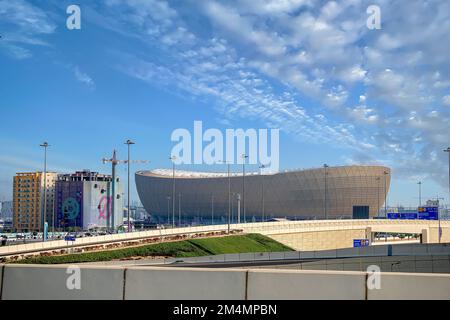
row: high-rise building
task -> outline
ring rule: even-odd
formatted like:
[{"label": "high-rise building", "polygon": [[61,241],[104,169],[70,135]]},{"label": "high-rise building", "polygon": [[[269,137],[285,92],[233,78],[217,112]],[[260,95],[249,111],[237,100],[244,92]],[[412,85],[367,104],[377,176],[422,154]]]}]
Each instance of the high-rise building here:
[{"label": "high-rise building", "polygon": [[[54,193],[57,174],[53,172],[47,172],[45,180],[43,172],[30,172],[26,173],[19,173],[14,177],[13,186],[13,229],[18,232],[24,232],[43,231],[43,211],[45,215],[45,220],[50,227],[52,222],[54,205]],[[46,187],[46,202],[44,195],[44,184]]]},{"label": "high-rise building", "polygon": [[112,219],[112,177],[87,170],[69,174],[59,175],[55,188],[55,202],[56,222],[55,226],[57,230],[68,230],[72,228],[87,230],[95,228],[104,228],[112,226],[112,221],[115,229],[119,226],[123,224],[123,204],[122,187],[120,178],[116,178],[115,187],[114,212],[114,219]]}]

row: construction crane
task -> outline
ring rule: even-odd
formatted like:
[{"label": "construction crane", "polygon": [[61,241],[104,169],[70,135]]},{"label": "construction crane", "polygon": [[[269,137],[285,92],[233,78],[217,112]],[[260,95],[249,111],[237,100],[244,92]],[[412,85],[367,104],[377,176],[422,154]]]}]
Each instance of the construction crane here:
[{"label": "construction crane", "polygon": [[[112,167],[112,178],[111,191],[112,195],[111,208],[111,215],[107,215],[107,228],[110,230],[115,231],[114,219],[116,194],[116,166],[119,164],[129,164],[133,163],[140,164],[145,164],[151,162],[146,160],[121,160],[117,159],[117,154],[116,150],[113,150],[113,155],[111,159],[103,158],[102,160],[103,164],[111,163]],[[128,231],[130,231],[130,213],[128,210]],[[130,199],[127,200],[130,201]]]}]

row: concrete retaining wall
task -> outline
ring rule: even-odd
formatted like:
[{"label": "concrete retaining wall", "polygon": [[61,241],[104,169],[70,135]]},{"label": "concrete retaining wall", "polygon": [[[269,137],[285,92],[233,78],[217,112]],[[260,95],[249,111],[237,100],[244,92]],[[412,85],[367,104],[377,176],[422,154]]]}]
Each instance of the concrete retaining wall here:
[{"label": "concrete retaining wall", "polygon": [[125,299],[128,300],[227,300],[244,300],[246,289],[246,271],[223,269],[183,269],[161,268],[133,268],[126,271]]},{"label": "concrete retaining wall", "polygon": [[353,300],[374,299],[450,299],[450,275],[432,274],[381,273],[381,288],[377,290],[366,290],[366,280],[368,276],[367,272],[274,270],[193,269],[189,268],[135,267],[130,268],[114,267],[80,266],[80,290],[68,290],[67,281],[72,275],[67,273],[67,266],[6,265],[4,269],[1,291],[1,300],[22,299],[32,300],[37,299],[117,299],[146,299],[169,300],[179,299],[198,300],[246,300],[287,299],[291,300],[306,299],[349,299]]},{"label": "concrete retaining wall", "polygon": [[2,300],[17,300],[17,299],[30,300],[123,300],[124,274],[124,269],[120,268],[102,267],[88,267],[80,266],[80,290],[75,289],[77,284],[72,276],[76,271],[68,268],[71,266],[42,266],[20,265],[6,265],[4,268]]},{"label": "concrete retaining wall", "polygon": [[380,290],[368,290],[368,300],[394,300],[398,299],[415,300],[442,299],[450,299],[450,275],[428,274],[388,273],[390,274],[383,274],[381,281],[381,286]]},{"label": "concrete retaining wall", "polygon": [[268,270],[255,271],[251,270],[248,274],[248,300],[316,300],[320,299],[331,300],[365,300],[365,290],[366,274],[361,272],[337,272],[309,271],[297,272],[277,270],[278,271]]}]

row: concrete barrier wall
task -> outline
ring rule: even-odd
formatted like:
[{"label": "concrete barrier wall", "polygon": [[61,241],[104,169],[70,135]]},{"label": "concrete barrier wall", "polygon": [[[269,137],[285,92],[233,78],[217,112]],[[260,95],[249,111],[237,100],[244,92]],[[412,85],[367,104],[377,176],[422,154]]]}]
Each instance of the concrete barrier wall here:
[{"label": "concrete barrier wall", "polygon": [[266,270],[256,271],[251,270],[248,274],[248,300],[316,300],[320,299],[331,300],[365,300],[365,289],[366,277],[365,273],[359,272],[338,272],[304,271],[300,272],[292,271],[270,271]]},{"label": "concrete barrier wall", "polygon": [[111,300],[123,300],[124,274],[124,269],[120,268],[103,267],[88,267],[80,266],[80,290],[75,289],[77,284],[73,277],[73,271],[68,271],[69,266],[6,265],[4,269],[3,282],[2,300]]},{"label": "concrete barrier wall", "polygon": [[4,265],[0,264],[0,300],[2,300],[2,290],[3,286],[2,282],[3,278],[3,273]]},{"label": "concrete barrier wall", "polygon": [[381,278],[381,288],[378,290],[368,290],[368,300],[394,300],[398,299],[415,300],[427,300],[431,299],[438,300],[450,300],[450,275],[438,274],[429,275],[431,274],[392,273],[384,274]]},{"label": "concrete barrier wall", "polygon": [[131,300],[143,299],[170,300],[182,299],[189,300],[272,300],[285,299],[289,300],[312,299],[348,299],[352,300],[375,299],[450,299],[450,275],[432,274],[381,273],[381,288],[377,290],[366,290],[367,272],[285,270],[254,270],[170,268],[156,267],[130,267],[80,266],[80,290],[69,290],[68,281],[74,275],[67,273],[68,266],[6,265],[0,283],[1,300],[25,299],[29,300],[92,299]]},{"label": "concrete barrier wall", "polygon": [[213,269],[188,269],[156,268],[131,268],[126,271],[125,299],[128,300],[229,300],[244,300],[246,289],[246,270]]}]

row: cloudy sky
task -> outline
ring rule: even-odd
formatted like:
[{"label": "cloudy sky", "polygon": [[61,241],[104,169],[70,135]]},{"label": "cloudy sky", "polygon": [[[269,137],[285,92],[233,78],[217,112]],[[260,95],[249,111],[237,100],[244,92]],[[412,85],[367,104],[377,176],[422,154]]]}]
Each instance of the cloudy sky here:
[{"label": "cloudy sky", "polygon": [[[66,25],[68,1],[0,0],[0,200],[11,198],[11,178],[16,171],[40,169],[43,155],[38,144],[47,139],[52,146],[49,153],[50,168],[59,172],[86,168],[107,172],[100,160],[117,147],[120,156],[125,156],[124,140],[132,138],[139,142],[134,148],[135,158],[152,160],[151,167],[170,167],[168,156],[173,145],[169,136],[175,128],[192,129],[194,120],[202,120],[207,128],[280,128],[280,169],[318,167],[325,163],[332,165],[359,164],[381,164],[393,168],[393,184],[388,203],[412,206],[418,203],[417,181],[423,181],[423,197],[448,197],[448,157],[442,150],[450,145],[450,1],[383,1],[244,0],[210,1],[121,0],[77,1],[81,9],[81,30],[68,30]],[[381,10],[381,29],[367,29],[367,7],[377,4]],[[206,169],[188,165],[186,169]]]}]

